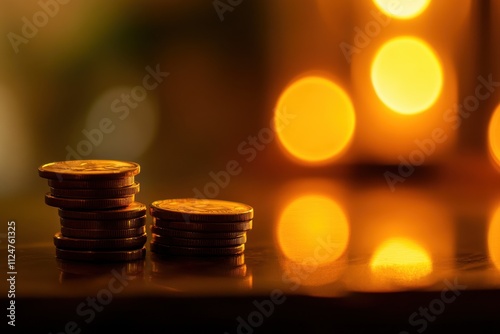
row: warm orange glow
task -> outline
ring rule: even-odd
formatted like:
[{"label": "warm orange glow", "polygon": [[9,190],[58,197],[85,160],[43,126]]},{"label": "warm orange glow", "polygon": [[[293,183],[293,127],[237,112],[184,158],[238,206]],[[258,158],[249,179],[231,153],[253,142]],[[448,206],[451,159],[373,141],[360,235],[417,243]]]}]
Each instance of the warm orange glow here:
[{"label": "warm orange glow", "polygon": [[[349,96],[338,86],[329,80],[319,77],[306,77],[295,82],[284,91],[279,100],[276,107],[275,124],[276,131],[282,145],[292,156],[306,162],[315,163],[327,161],[338,156],[345,150],[352,139],[355,127],[355,112]],[[281,114],[292,115],[293,119],[284,123]]]},{"label": "warm orange glow", "polygon": [[310,260],[319,265],[330,263],[338,259],[344,252],[347,246],[350,232],[347,218],[342,209],[339,205],[328,197],[317,195],[305,195],[294,200],[284,209],[280,217],[277,228],[278,243],[284,255],[289,259],[295,262],[300,262],[306,260]]},{"label": "warm orange glow", "polygon": [[489,256],[491,261],[498,270],[500,270],[500,207],[499,205],[491,217],[490,224],[488,234],[488,244]]},{"label": "warm orange glow", "polygon": [[500,167],[500,104],[493,114],[490,120],[488,131],[488,143],[490,154],[497,166],[495,167]]},{"label": "warm orange glow", "polygon": [[388,280],[400,283],[410,283],[425,277],[432,272],[432,262],[428,254],[424,249],[414,242],[408,239],[400,238],[394,238],[386,241],[379,247],[371,259],[370,266],[373,273],[378,277]]},{"label": "warm orange glow", "polygon": [[434,52],[426,43],[419,39],[407,36],[394,39],[383,45],[376,55],[372,64],[371,75],[371,80],[377,95],[385,105],[397,113],[406,114],[414,114],[422,112],[430,108],[436,101],[441,93],[443,85],[443,72],[441,64]]},{"label": "warm orange glow", "polygon": [[392,17],[400,19],[409,19],[414,18],[424,12],[430,3],[430,0],[396,0],[398,1],[390,0],[374,0],[374,2],[380,10],[381,10],[386,14]]},{"label": "warm orange glow", "polygon": [[[298,263],[292,260],[286,259],[282,259],[280,263],[282,267],[284,275],[288,280],[292,280],[301,286],[306,288],[322,286],[333,283],[339,280],[344,273],[347,267],[347,261],[346,256],[342,256],[333,262],[322,265],[318,265],[313,262],[304,262]],[[323,294],[328,293],[327,291],[322,291]]]}]

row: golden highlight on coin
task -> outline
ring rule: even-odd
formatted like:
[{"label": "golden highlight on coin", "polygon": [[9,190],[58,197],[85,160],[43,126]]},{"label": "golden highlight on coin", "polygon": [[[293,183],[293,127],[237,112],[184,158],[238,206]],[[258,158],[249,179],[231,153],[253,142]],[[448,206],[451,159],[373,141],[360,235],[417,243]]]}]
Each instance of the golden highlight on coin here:
[{"label": "golden highlight on coin", "polygon": [[242,203],[219,200],[207,199],[185,198],[187,199],[169,199],[156,201],[151,204],[150,211],[152,216],[166,220],[188,221],[219,222],[224,222],[247,221],[252,219],[254,211],[252,207]]},{"label": "golden highlight on coin", "polygon": [[113,179],[137,175],[140,171],[140,167],[137,163],[111,160],[71,160],[69,161],[64,161],[48,163],[39,167],[39,175],[44,178],[60,180],[85,180],[108,179]]}]

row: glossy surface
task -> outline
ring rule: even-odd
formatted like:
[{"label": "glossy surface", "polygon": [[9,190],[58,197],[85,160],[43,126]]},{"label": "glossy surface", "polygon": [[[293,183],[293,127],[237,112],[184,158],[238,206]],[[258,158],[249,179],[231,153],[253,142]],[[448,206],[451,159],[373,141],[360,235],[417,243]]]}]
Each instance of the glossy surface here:
[{"label": "glossy surface", "polygon": [[[72,318],[84,329],[118,320],[121,312],[132,312],[149,318],[144,327],[154,332],[167,321],[172,328],[211,329],[237,333],[238,317],[246,319],[260,301],[285,298],[282,304],[274,303],[275,314],[264,319],[263,328],[293,328],[295,321],[311,329],[316,327],[353,332],[371,330],[383,332],[405,331],[414,332],[423,326],[410,324],[408,318],[422,306],[432,304],[438,314],[433,322],[427,321],[430,331],[471,325],[477,326],[496,324],[500,285],[498,220],[498,196],[494,185],[498,185],[494,172],[469,173],[470,179],[460,183],[447,181],[456,178],[452,172],[436,179],[437,170],[426,176],[415,176],[392,192],[385,182],[382,173],[358,173],[351,169],[352,175],[341,178],[334,177],[276,180],[272,186],[245,179],[234,180],[234,197],[255,207],[254,229],[249,231],[243,263],[215,263],[183,257],[159,257],[148,250],[145,261],[109,265],[59,261],[54,258],[55,249],[50,240],[50,229],[37,234],[38,242],[19,244],[17,248],[18,284],[17,298],[21,313],[38,308],[38,318],[45,319],[41,328],[54,331],[63,327]],[[75,308],[89,296],[102,295],[118,272],[130,278],[120,293],[113,294],[113,301],[87,325],[86,317],[76,313]],[[127,320],[134,326],[144,322],[139,317]],[[53,308],[49,311],[38,306],[49,301]],[[57,211],[45,211],[57,222]],[[299,197],[304,205],[293,204]],[[441,303],[447,311],[441,315]],[[218,305],[212,311],[207,305]],[[246,188],[245,196],[237,195]],[[19,234],[24,231],[18,222]],[[416,315],[415,322],[423,316]]]}]

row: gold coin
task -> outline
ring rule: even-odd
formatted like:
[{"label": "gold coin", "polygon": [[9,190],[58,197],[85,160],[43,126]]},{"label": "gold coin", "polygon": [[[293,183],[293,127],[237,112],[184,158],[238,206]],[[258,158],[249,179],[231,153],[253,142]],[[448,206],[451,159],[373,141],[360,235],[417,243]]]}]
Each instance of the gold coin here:
[{"label": "gold coin", "polygon": [[53,238],[54,244],[58,249],[81,250],[125,250],[142,248],[147,241],[147,234],[140,235],[140,236],[124,238],[102,239],[93,239],[73,238],[65,237],[58,231]]},{"label": "gold coin", "polygon": [[66,161],[54,162],[43,165],[38,168],[39,174],[42,178],[52,179],[56,179],[60,181],[69,180],[83,180],[104,179],[108,179],[128,177],[136,175],[140,172],[140,168],[139,164],[132,162],[109,160],[72,160]]},{"label": "gold coin", "polygon": [[92,180],[64,180],[60,181],[56,179],[48,179],[48,183],[49,187],[63,189],[97,189],[120,188],[134,185],[134,176],[129,176],[131,177],[126,177],[114,179]]},{"label": "gold coin", "polygon": [[178,221],[164,220],[153,217],[153,222],[155,226],[163,228],[170,229],[185,231],[200,232],[244,232],[252,229],[253,225],[253,221],[221,222],[222,223],[214,222],[192,222]]},{"label": "gold coin", "polygon": [[188,198],[184,199],[173,199],[159,200],[152,203],[150,208],[150,212],[152,216],[166,220],[173,220],[189,222],[228,222],[247,221],[252,219],[254,211],[252,207],[246,204],[221,200],[205,199]]},{"label": "gold coin", "polygon": [[[137,218],[127,219],[120,219],[112,220],[114,219],[100,220],[80,219],[60,218],[61,227],[86,230],[86,229],[95,230],[117,230],[135,228],[145,226],[147,219],[146,215]],[[77,213],[76,211],[73,213]]]},{"label": "gold coin", "polygon": [[168,246],[194,247],[196,248],[201,247],[225,247],[238,246],[242,244],[245,244],[247,240],[245,235],[241,237],[229,239],[194,239],[180,238],[158,235],[160,234],[152,234],[152,239],[154,242]]},{"label": "gold coin", "polygon": [[[246,231],[226,232],[223,231],[221,232],[214,231],[210,232],[204,232],[188,231],[178,230],[170,228],[166,228],[155,225],[151,225],[150,229],[152,233],[164,236],[170,237],[190,239],[228,239],[239,238],[246,235]],[[168,226],[169,221],[164,224]],[[155,221],[158,223],[158,220]]]},{"label": "gold coin", "polygon": [[140,183],[136,183],[131,186],[124,187],[120,188],[105,188],[83,189],[57,188],[50,187],[50,194],[56,197],[71,198],[85,199],[98,198],[110,198],[123,197],[137,194],[140,190]]},{"label": "gold coin", "polygon": [[86,199],[68,198],[56,197],[47,192],[45,199],[45,203],[50,206],[67,209],[98,209],[102,210],[104,209],[123,208],[128,206],[133,203],[135,199],[135,195],[125,196],[127,197],[107,198],[94,198]]},{"label": "gold coin", "polygon": [[59,209],[59,215],[61,218],[70,219],[95,220],[112,220],[131,219],[143,217],[147,211],[146,205],[142,203],[138,202],[134,202],[129,205],[125,207],[116,209],[111,209],[103,210],[103,209],[91,211],[82,209],[77,211],[68,209]]},{"label": "gold coin", "polygon": [[77,228],[77,229],[61,226],[61,233],[63,237],[73,238],[90,239],[104,239],[123,238],[127,238],[140,236],[145,234],[146,230],[145,226],[135,228],[123,229],[85,229]]},{"label": "gold coin", "polygon": [[151,251],[158,254],[167,255],[196,256],[223,256],[243,254],[246,245],[242,244],[237,246],[225,247],[204,247],[200,248],[194,247],[167,246],[156,242],[151,240],[150,247]]}]

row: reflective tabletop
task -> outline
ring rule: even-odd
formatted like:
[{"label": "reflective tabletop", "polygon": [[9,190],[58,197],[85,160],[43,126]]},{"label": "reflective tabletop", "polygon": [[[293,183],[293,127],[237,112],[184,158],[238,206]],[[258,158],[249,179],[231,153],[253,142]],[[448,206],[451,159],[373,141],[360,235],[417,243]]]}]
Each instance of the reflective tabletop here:
[{"label": "reflective tabletop", "polygon": [[[148,251],[145,260],[127,263],[90,264],[56,259],[52,236],[58,229],[57,210],[43,205],[43,192],[23,201],[23,205],[34,209],[20,212],[15,220],[17,232],[16,257],[16,320],[19,328],[28,327],[47,332],[94,332],[108,325],[150,332],[224,332],[233,333],[274,332],[299,328],[305,332],[442,332],[449,329],[480,329],[498,325],[500,285],[500,197],[496,190],[498,181],[494,171],[474,167],[459,170],[426,168],[392,189],[388,186],[383,167],[350,167],[335,173],[320,173],[315,176],[277,177],[270,180],[252,177],[252,170],[245,177],[235,178],[219,197],[247,203],[255,208],[255,216],[243,256],[213,260],[203,258],[163,257]],[[137,199],[145,203],[166,196],[143,175],[142,190]],[[180,186],[172,185],[170,193],[183,192]],[[2,239],[2,253],[7,254],[6,239]]]}]

